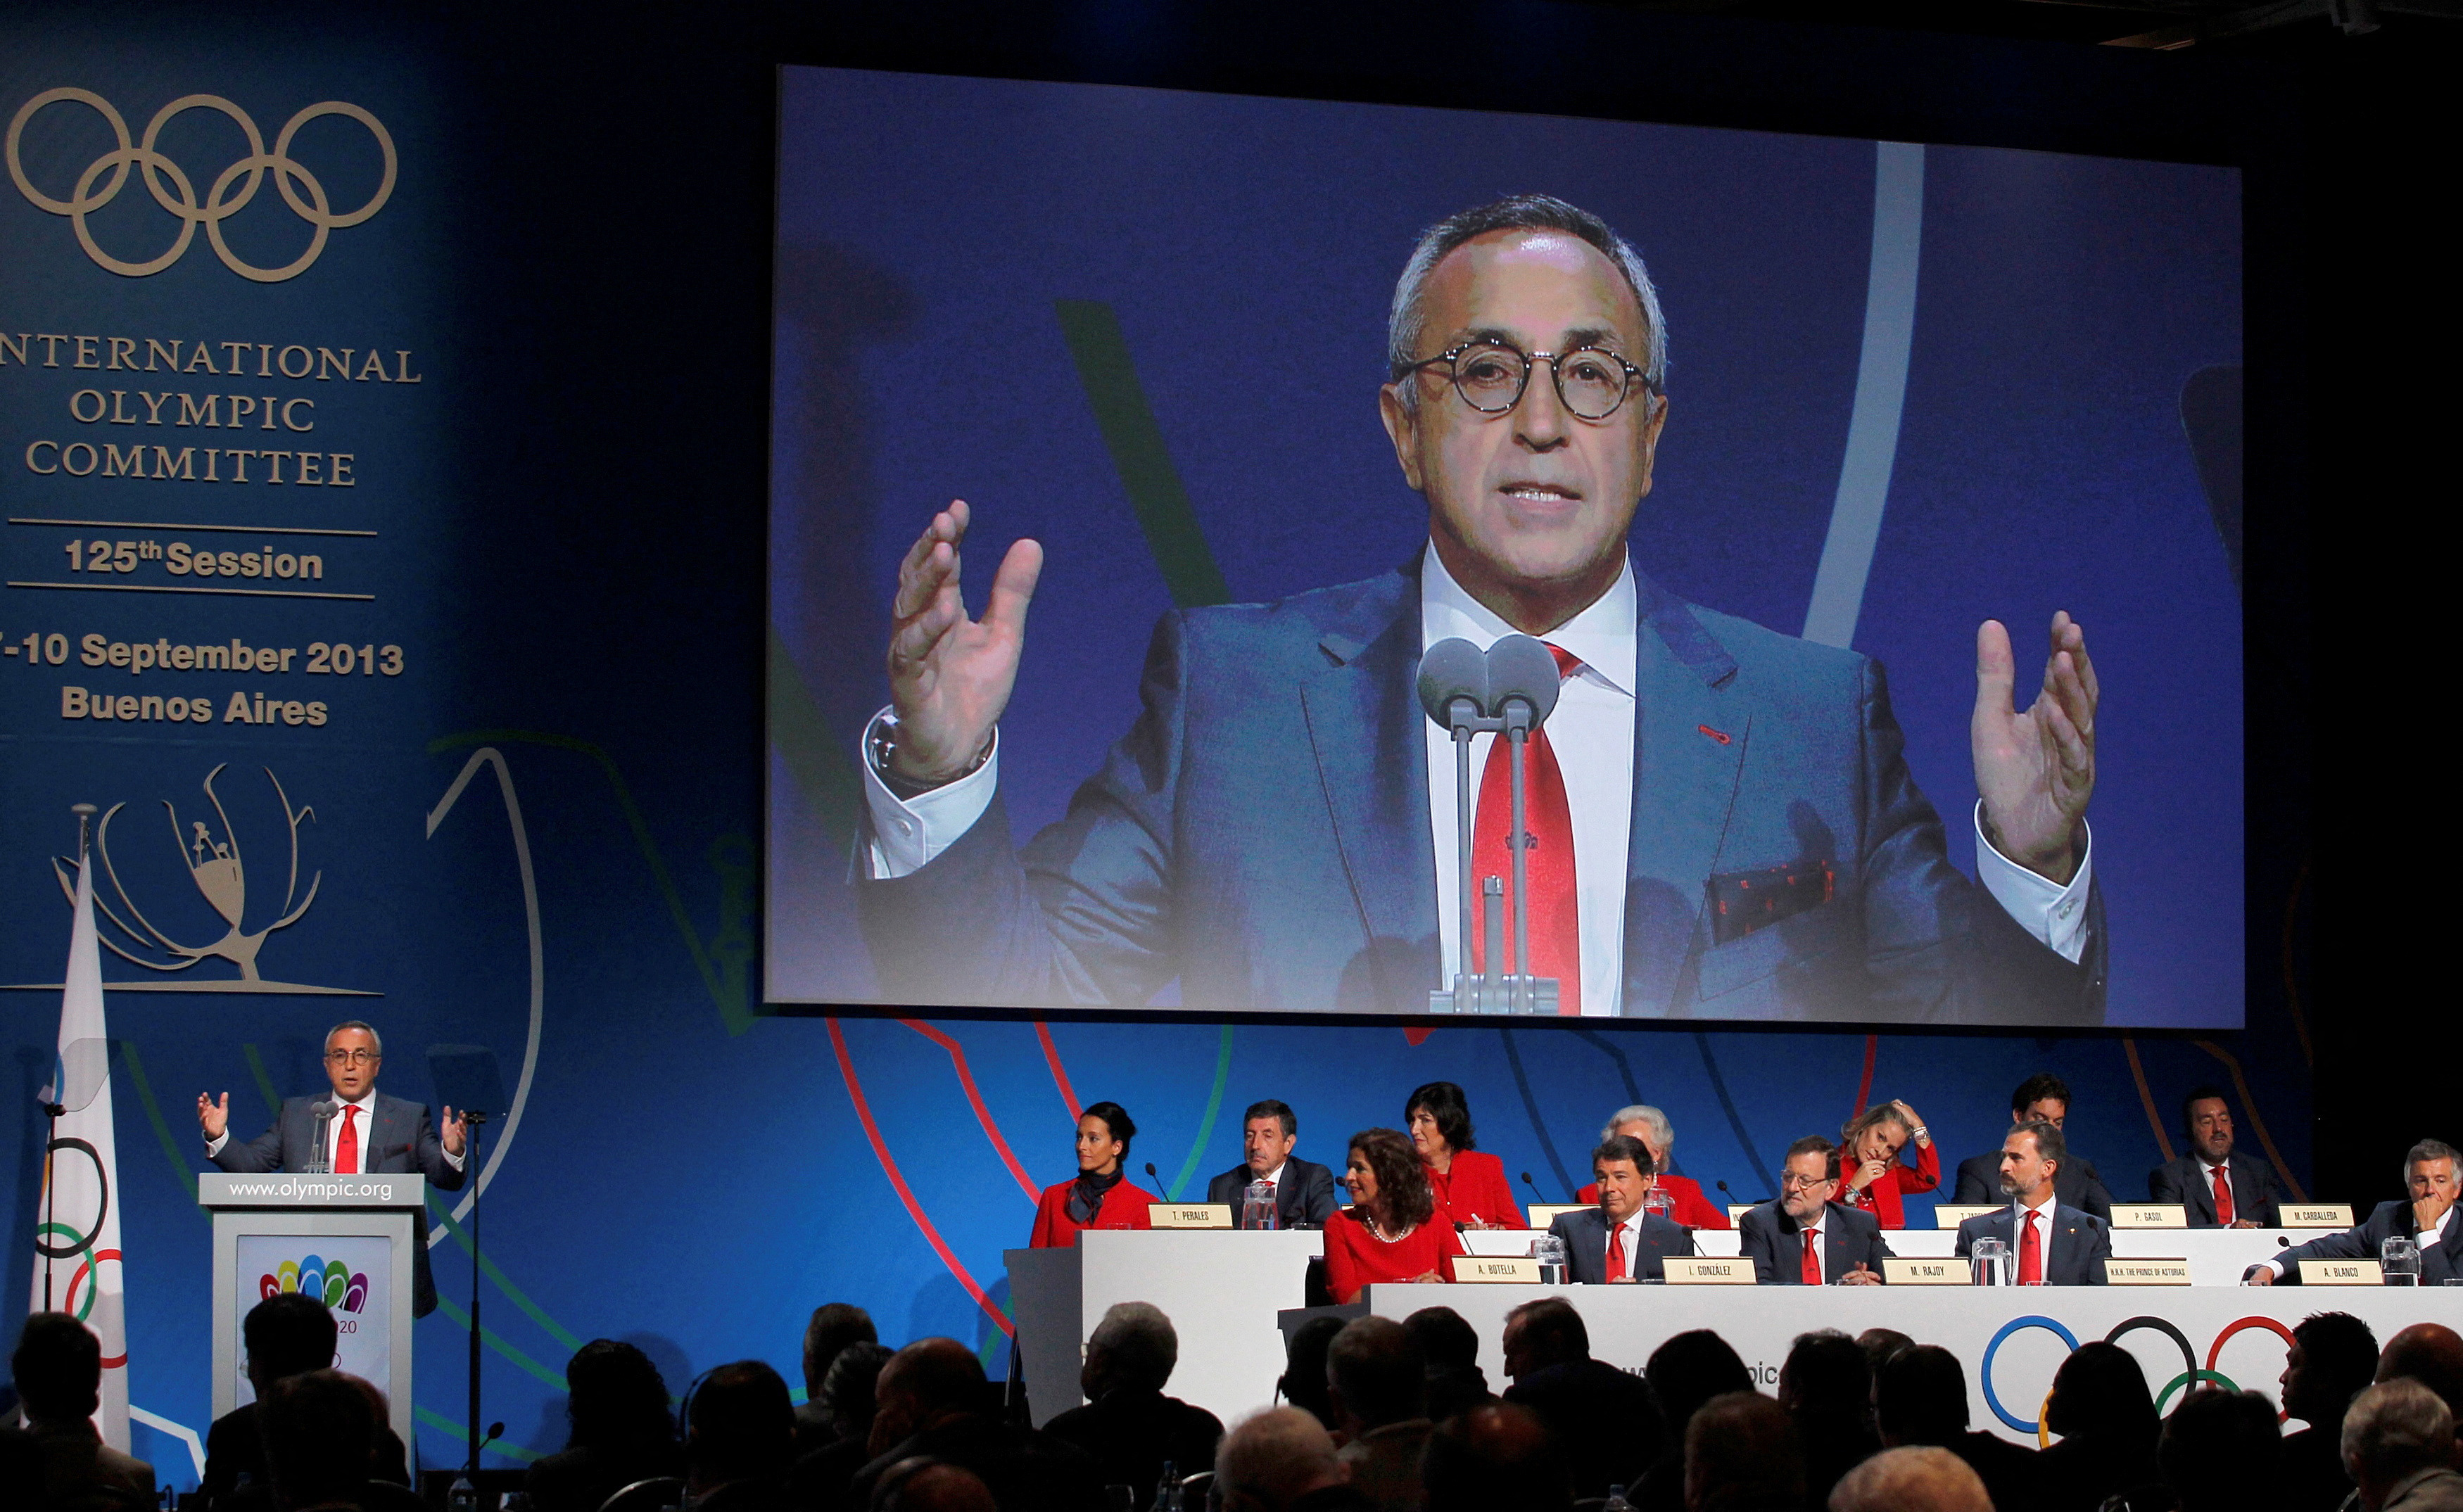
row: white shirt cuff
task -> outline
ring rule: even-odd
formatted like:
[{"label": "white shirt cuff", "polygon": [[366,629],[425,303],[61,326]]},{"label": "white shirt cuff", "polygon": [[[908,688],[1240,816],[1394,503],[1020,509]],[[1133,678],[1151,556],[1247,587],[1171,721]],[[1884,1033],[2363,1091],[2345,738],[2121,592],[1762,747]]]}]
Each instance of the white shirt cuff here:
[{"label": "white shirt cuff", "polygon": [[207,1142],[206,1153],[208,1158],[216,1157],[222,1149],[229,1143],[230,1136],[228,1127],[224,1134]]},{"label": "white shirt cuff", "polygon": [[998,733],[995,727],[992,750],[981,767],[957,781],[911,798],[902,798],[888,788],[871,759],[874,732],[890,712],[885,706],[867,724],[861,761],[873,837],[868,849],[872,877],[884,880],[900,878],[917,872],[970,830],[989,807],[997,787]]},{"label": "white shirt cuff", "polygon": [[1984,835],[1980,800],[1973,814],[1979,881],[2011,918],[2037,940],[2074,964],[2083,956],[2086,904],[2092,882],[2092,830],[2081,821],[2088,839],[2072,880],[2063,887],[2003,856]]},{"label": "white shirt cuff", "polygon": [[439,1148],[445,1161],[454,1170],[459,1171],[463,1170],[467,1149],[459,1153]]}]

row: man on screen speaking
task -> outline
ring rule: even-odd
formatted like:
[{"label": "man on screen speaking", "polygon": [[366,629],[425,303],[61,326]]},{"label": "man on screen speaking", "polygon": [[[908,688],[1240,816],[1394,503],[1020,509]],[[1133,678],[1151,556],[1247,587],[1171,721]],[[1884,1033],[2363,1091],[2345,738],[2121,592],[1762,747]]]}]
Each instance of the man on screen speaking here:
[{"label": "man on screen speaking", "polygon": [[[2055,615],[2039,692],[2014,712],[2015,653],[1998,621],[1978,628],[1973,741],[1977,886],[1952,865],[1944,825],[1910,775],[1878,663],[1679,601],[1631,566],[1625,543],[1667,419],[1664,321],[1640,256],[1602,220],[1560,201],[1532,195],[1466,210],[1425,232],[1396,289],[1381,412],[1406,479],[1429,504],[1428,547],[1398,572],[1271,603],[1174,611],[1158,625],[1144,663],[1141,716],[1057,822],[1015,850],[999,792],[996,724],[1013,687],[1043,551],[1022,539],[1001,560],[980,620],[960,597],[966,503],[939,512],[902,563],[887,662],[893,701],[866,731],[867,832],[856,880],[864,932],[886,994],[912,1003],[1144,1005],[1176,978],[1188,1007],[1423,1013],[1457,960],[1458,853],[1451,737],[1424,716],[1413,686],[1424,648],[1457,636],[1483,647],[1515,630],[1547,641],[1562,674],[1560,700],[1529,751],[1531,969],[1558,979],[1563,1014],[2026,1024],[2100,1022],[2106,953],[2084,814],[2093,784],[2096,681],[2080,625]],[[1475,875],[1508,874],[1506,751],[1482,735],[1473,747]]]}]

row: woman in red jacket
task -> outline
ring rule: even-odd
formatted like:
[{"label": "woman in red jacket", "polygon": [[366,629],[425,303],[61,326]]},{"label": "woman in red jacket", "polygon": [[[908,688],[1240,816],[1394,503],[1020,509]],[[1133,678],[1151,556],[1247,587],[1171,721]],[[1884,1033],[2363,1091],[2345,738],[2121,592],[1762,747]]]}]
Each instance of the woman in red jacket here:
[{"label": "woman in red jacket", "polygon": [[1355,1204],[1335,1214],[1324,1229],[1327,1289],[1340,1304],[1352,1302],[1362,1286],[1373,1284],[1450,1281],[1449,1261],[1464,1252],[1455,1229],[1441,1220],[1422,1164],[1408,1140],[1395,1130],[1374,1129],[1356,1134],[1350,1142],[1344,1184],[1351,1192]]},{"label": "woman in red jacket", "polygon": [[1462,1088],[1449,1082],[1434,1082],[1416,1088],[1406,1102],[1406,1126],[1425,1170],[1440,1220],[1450,1227],[1523,1229],[1528,1225],[1515,1202],[1501,1161],[1495,1156],[1475,1152],[1473,1129]]},{"label": "woman in red jacket", "polygon": [[[1936,1190],[1940,1175],[1939,1156],[1920,1116],[1903,1100],[1871,1107],[1842,1128],[1841,1167],[1845,1185],[1838,1199],[1875,1215],[1883,1229],[1905,1228],[1904,1196]],[[1899,1158],[1911,1139],[1917,1151],[1912,1167]]]},{"label": "woman in red jacket", "polygon": [[1079,1174],[1076,1179],[1052,1186],[1041,1194],[1030,1241],[1031,1247],[1074,1247],[1079,1231],[1090,1228],[1148,1229],[1149,1205],[1163,1200],[1124,1180],[1124,1164],[1137,1128],[1124,1110],[1109,1100],[1087,1107],[1078,1121],[1076,1142]]},{"label": "woman in red jacket", "polygon": [[[1637,1138],[1646,1146],[1659,1170],[1649,1197],[1654,1199],[1664,1194],[1667,1200],[1664,1214],[1679,1224],[1689,1228],[1730,1229],[1732,1225],[1724,1210],[1709,1200],[1698,1182],[1666,1171],[1676,1135],[1662,1110],[1646,1105],[1632,1105],[1619,1111],[1602,1130],[1602,1142],[1618,1135]],[[1581,1188],[1575,1200],[1584,1204],[1597,1204],[1598,1187],[1596,1181]],[[1656,1206],[1655,1201],[1646,1199],[1646,1206]]]}]

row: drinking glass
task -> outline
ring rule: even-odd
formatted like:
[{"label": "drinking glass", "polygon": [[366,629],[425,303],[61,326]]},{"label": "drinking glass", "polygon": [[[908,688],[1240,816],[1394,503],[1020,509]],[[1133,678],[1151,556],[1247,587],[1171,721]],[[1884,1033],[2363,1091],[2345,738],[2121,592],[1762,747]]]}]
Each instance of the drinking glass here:
[{"label": "drinking glass", "polygon": [[2421,1261],[2416,1242],[2410,1238],[2398,1235],[2385,1240],[2380,1250],[2384,1284],[2387,1285],[2417,1286],[2421,1278]]},{"label": "drinking glass", "polygon": [[1544,1233],[1533,1238],[1529,1255],[1538,1263],[1542,1284],[1562,1284],[1567,1281],[1567,1247],[1563,1239],[1554,1234]]}]

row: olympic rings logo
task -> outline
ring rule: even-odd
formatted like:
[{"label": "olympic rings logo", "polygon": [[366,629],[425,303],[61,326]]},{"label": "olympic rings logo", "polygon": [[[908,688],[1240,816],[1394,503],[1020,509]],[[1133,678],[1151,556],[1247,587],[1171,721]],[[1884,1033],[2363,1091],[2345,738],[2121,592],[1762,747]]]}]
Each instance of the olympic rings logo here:
[{"label": "olympic rings logo", "polygon": [[[78,240],[94,263],[122,277],[145,277],[174,265],[185,253],[201,225],[222,262],[235,273],[261,284],[286,281],[306,270],[321,255],[331,231],[360,225],[385,205],[397,182],[398,159],[392,139],[375,116],[356,104],[331,100],[304,107],[282,127],[270,153],[255,122],[230,99],[201,93],[176,98],[158,111],[134,145],[124,119],[105,98],[83,89],[64,87],[45,91],[26,102],[11,120],[6,137],[6,160],[11,178],[27,199],[42,210],[71,219]],[[21,135],[32,117],[59,101],[82,103],[103,117],[118,143],[81,171],[69,199],[53,198],[34,187],[21,163]],[[298,130],[312,120],[336,114],[358,121],[369,131],[383,155],[382,180],[363,206],[335,214],[319,181],[289,153]],[[105,253],[92,233],[86,217],[111,204],[126,184],[132,165],[138,168],[156,203],[183,222],[169,249],[147,261],[127,262]],[[308,247],[296,260],[277,268],[258,268],[236,256],[225,240],[222,223],[252,202],[270,173],[282,201],[315,228]],[[220,172],[200,202],[193,182],[178,164],[156,149],[163,126],[188,110],[216,109],[236,123],[247,140],[250,154]]]},{"label": "olympic rings logo", "polygon": [[[2211,1343],[2202,1367],[2189,1338],[2170,1321],[2148,1314],[2126,1318],[2104,1335],[2104,1342],[2117,1344],[2126,1334],[2143,1329],[2160,1332],[2172,1341],[2181,1351],[2184,1370],[2167,1381],[2155,1396],[2155,1408],[2160,1417],[2174,1393],[2201,1382],[2238,1391],[2236,1384],[2214,1369],[2223,1346],[2239,1333],[2258,1328],[2277,1334],[2288,1348],[2296,1342],[2292,1331],[2278,1320],[2263,1316],[2243,1317],[2227,1325]],[[1986,1348],[1980,1369],[1981,1386],[1987,1404],[1998,1419],[2016,1433],[2035,1432],[2040,1443],[2050,1438],[2046,1419],[2050,1397],[2049,1390],[2033,1421],[2014,1415],[1999,1399],[1993,1381],[1993,1362],[2001,1345],[2016,1333],[2036,1328],[2056,1334],[2074,1352],[2080,1346],[2079,1338],[2060,1321],[2039,1314],[2015,1318],[1996,1330]]]}]

